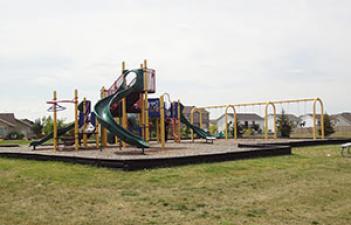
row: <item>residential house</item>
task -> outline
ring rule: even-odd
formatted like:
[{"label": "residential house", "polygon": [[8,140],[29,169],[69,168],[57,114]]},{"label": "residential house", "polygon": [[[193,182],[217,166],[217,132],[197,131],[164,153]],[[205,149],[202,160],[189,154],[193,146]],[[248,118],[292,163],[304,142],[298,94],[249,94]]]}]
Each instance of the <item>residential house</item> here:
[{"label": "residential house", "polygon": [[[259,128],[257,129],[263,130],[264,124],[264,119],[258,115],[254,113],[237,113],[237,118],[238,124],[247,127],[251,127],[256,126]],[[222,114],[216,121],[216,123],[218,132],[224,132],[225,130],[226,125],[225,124],[225,114]],[[228,123],[234,123],[234,114],[232,113],[228,113]]]},{"label": "residential house", "polygon": [[344,113],[334,114],[336,115],[331,115],[331,121],[334,127],[351,127],[351,113],[343,112]]},{"label": "residential house", "polygon": [[[298,127],[301,128],[310,128],[314,127],[313,124],[313,114],[309,113],[311,114],[306,114],[299,117],[300,121]],[[319,126],[320,126],[321,123],[320,118],[321,115],[320,114],[316,114],[316,125]]]},{"label": "residential house", "polygon": [[[291,123],[293,128],[299,127],[301,121],[300,118],[293,114],[285,114],[285,115]],[[274,131],[274,114],[269,114],[267,118],[268,120],[268,130],[272,132]],[[276,121],[277,123],[280,117],[281,119],[282,114],[276,114]],[[278,127],[278,124],[277,125]]]},{"label": "residential house", "polygon": [[14,113],[0,113],[0,138],[3,139],[7,137],[10,133],[15,131],[16,132],[21,133],[23,134],[25,138],[30,139],[34,137],[34,134],[32,130],[32,123],[30,120],[24,119],[25,120],[16,119]]},{"label": "residential house", "polygon": [[351,131],[351,113],[345,112],[333,115],[330,116],[330,117],[333,128],[334,126],[335,131],[347,132]]},{"label": "residential house", "polygon": [[[200,109],[195,112],[194,113],[194,125],[199,126],[200,124],[200,113],[197,111],[200,111],[202,115],[202,129],[208,130],[209,128],[210,122],[209,113],[207,110],[203,109]],[[184,116],[190,121],[191,116],[191,112],[194,107],[195,106],[185,106],[183,112]]]}]

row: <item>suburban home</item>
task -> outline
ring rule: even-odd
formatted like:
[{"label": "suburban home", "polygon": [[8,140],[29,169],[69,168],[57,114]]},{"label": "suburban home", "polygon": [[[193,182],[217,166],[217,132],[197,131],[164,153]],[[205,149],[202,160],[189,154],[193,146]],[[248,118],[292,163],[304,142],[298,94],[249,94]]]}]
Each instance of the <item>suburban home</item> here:
[{"label": "suburban home", "polygon": [[345,113],[334,114],[336,115],[331,115],[331,121],[334,127],[351,127],[351,113],[343,112]]},{"label": "suburban home", "polygon": [[[313,114],[311,113],[309,114],[307,114],[300,116],[300,122],[298,127],[301,128],[312,128],[313,126]],[[319,126],[320,126],[321,123],[320,118],[321,115],[320,114],[316,114],[316,125]]]},{"label": "suburban home", "polygon": [[[258,115],[254,113],[237,113],[237,116],[238,124],[243,126],[248,127],[258,126],[258,130],[259,129],[263,130],[264,124],[264,119]],[[225,130],[225,114],[222,114],[216,121],[216,123],[218,132],[224,132]],[[232,113],[228,113],[228,123],[234,123],[234,114]]]},{"label": "suburban home", "polygon": [[342,132],[350,132],[351,130],[351,113],[345,112],[337,114],[333,115],[330,116],[330,117],[333,128],[334,126],[335,131]]},{"label": "suburban home", "polygon": [[[298,117],[293,114],[285,114],[285,115],[291,123],[293,128],[299,127],[301,121],[299,117]],[[272,132],[274,131],[274,114],[269,114],[268,117],[268,130]],[[282,114],[276,114],[276,121],[277,123],[280,117],[281,119]],[[278,124],[277,125],[278,127]]]},{"label": "suburban home", "polygon": [[[203,109],[199,109],[200,112],[201,110],[202,116],[202,123],[203,129],[207,130],[209,129],[210,121],[209,117],[209,113],[207,110]],[[190,121],[191,116],[191,112],[194,107],[195,106],[185,106],[183,112],[184,116]],[[198,112],[194,112],[194,124],[197,126],[199,126],[200,122],[200,115]]]},{"label": "suburban home", "polygon": [[2,139],[7,138],[8,134],[12,132],[17,132],[23,134],[26,139],[31,139],[35,136],[32,130],[32,124],[34,123],[29,120],[25,119],[24,120],[16,119],[14,113],[0,113],[0,138]]}]

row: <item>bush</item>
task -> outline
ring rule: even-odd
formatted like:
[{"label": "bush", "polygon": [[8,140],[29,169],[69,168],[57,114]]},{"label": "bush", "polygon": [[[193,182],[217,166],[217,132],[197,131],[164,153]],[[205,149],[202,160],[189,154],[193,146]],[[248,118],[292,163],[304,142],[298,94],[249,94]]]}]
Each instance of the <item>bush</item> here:
[{"label": "bush", "polygon": [[254,130],[251,128],[247,128],[243,130],[245,131],[244,132],[243,136],[245,137],[249,137],[253,135],[254,134]]},{"label": "bush", "polygon": [[286,115],[284,110],[282,110],[282,112],[280,116],[278,116],[277,124],[278,132],[279,136],[285,138],[289,138],[292,130],[292,124],[287,115]]},{"label": "bush", "polygon": [[14,132],[10,132],[7,136],[7,139],[10,140],[22,140],[24,138],[24,134],[21,133],[16,131],[12,131]]},{"label": "bush", "polygon": [[[326,137],[327,137],[334,133],[335,131],[334,127],[332,125],[331,120],[329,114],[324,114],[324,120],[323,118],[324,126],[324,132]],[[319,128],[319,135],[321,135],[322,131],[321,133],[321,128]]]}]

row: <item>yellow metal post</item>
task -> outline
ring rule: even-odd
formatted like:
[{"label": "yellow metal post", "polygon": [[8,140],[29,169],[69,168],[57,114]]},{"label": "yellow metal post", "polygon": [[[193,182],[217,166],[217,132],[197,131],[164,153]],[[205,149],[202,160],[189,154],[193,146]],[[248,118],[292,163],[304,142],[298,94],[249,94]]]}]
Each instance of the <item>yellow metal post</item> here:
[{"label": "yellow metal post", "polygon": [[272,102],[267,102],[265,106],[265,110],[264,125],[264,129],[265,139],[268,139],[268,109],[269,105],[271,105],[273,109],[273,110],[274,115],[273,113],[274,118],[273,116],[274,122],[273,120],[274,126],[274,139],[277,139],[277,134],[276,117],[276,108],[274,103]]},{"label": "yellow metal post", "polygon": [[178,114],[178,120],[177,118],[178,122],[178,141],[180,144],[181,140],[181,114],[180,116],[181,112],[180,105],[180,101],[178,98],[178,110],[177,108]]},{"label": "yellow metal post", "polygon": [[225,137],[227,141],[228,139],[228,110],[230,108],[232,108],[234,115],[234,119],[233,117],[234,121],[233,123],[234,132],[233,137],[234,135],[234,140],[238,139],[237,138],[237,116],[235,107],[232,105],[228,105],[225,109]]},{"label": "yellow metal post", "polygon": [[[190,121],[193,126],[194,124],[194,113],[196,109],[195,107],[193,108],[192,108],[190,117]],[[193,143],[194,141],[194,132],[192,128],[191,130],[191,137]]]},{"label": "yellow metal post", "polygon": [[[126,103],[127,105],[126,98],[123,98],[122,101],[122,126],[124,129],[128,129],[128,121],[127,108]],[[125,63],[123,60],[122,65],[122,74],[124,73],[126,66],[125,67]],[[124,142],[122,142],[122,146],[125,147],[128,145]]]},{"label": "yellow metal post", "polygon": [[[101,126],[101,139],[102,145],[103,147],[107,147],[107,130]],[[105,87],[102,87],[101,92],[101,98],[104,98],[105,97],[105,93],[106,93]]]},{"label": "yellow metal post", "polygon": [[74,107],[75,112],[74,129],[75,146],[75,150],[78,151],[80,146],[79,145],[79,127],[78,120],[79,116],[78,111],[78,91],[77,88],[74,92]]},{"label": "yellow metal post", "polygon": [[[140,125],[142,132],[142,136],[146,141],[145,132],[145,98],[144,100],[145,92],[145,77],[143,77],[144,90],[140,95],[141,106],[140,121]],[[142,69],[144,68],[143,64],[140,64],[140,68]]]},{"label": "yellow metal post", "polygon": [[97,118],[95,120],[96,127],[95,128],[95,136],[96,148],[99,148],[99,124]]},{"label": "yellow metal post", "polygon": [[57,124],[57,110],[56,106],[57,106],[56,102],[57,98],[57,93],[55,90],[53,93],[53,102],[54,100],[53,109],[53,135],[54,147],[54,151],[57,151],[58,147],[58,141]]},{"label": "yellow metal post", "polygon": [[87,107],[86,101],[87,102],[85,97],[84,96],[83,103],[83,127],[82,131],[83,135],[83,142],[84,148],[87,148],[87,135],[86,131],[87,127],[87,122],[86,124],[87,116],[89,115],[86,115]]},{"label": "yellow metal post", "polygon": [[320,120],[321,138],[323,139],[325,138],[324,125],[324,108],[322,100],[319,98],[315,98],[313,102],[313,139],[317,139],[317,133],[316,116],[316,106],[317,102],[320,103],[320,112],[321,110],[320,116]]},{"label": "yellow metal post", "polygon": [[161,143],[161,147],[164,148],[165,146],[165,119],[164,102],[164,98],[163,94],[160,98],[160,133]]},{"label": "yellow metal post", "polygon": [[144,68],[143,66],[144,72],[144,90],[145,88],[144,97],[144,101],[145,107],[144,105],[145,115],[145,141],[148,142],[149,142],[150,135],[149,134],[149,114],[148,97],[148,82],[147,65],[147,61],[145,58],[144,63]]}]

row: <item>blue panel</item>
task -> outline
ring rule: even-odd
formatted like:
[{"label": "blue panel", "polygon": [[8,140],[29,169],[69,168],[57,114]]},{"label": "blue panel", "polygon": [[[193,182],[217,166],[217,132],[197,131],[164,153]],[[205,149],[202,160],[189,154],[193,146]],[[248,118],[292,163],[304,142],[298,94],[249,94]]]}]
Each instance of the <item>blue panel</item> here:
[{"label": "blue panel", "polygon": [[148,99],[149,116],[151,118],[159,118],[160,116],[160,102],[159,98],[152,98]]}]

